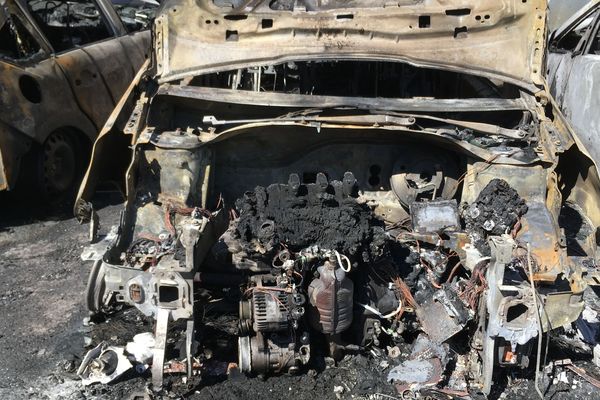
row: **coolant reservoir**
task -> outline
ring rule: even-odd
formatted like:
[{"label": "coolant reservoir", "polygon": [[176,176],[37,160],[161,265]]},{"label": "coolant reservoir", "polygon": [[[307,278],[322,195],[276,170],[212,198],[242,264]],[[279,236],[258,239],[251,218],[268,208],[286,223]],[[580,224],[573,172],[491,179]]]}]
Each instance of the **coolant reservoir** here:
[{"label": "coolant reservoir", "polygon": [[311,306],[309,309],[309,321],[313,328],[325,334],[337,334],[343,332],[351,325],[353,316],[353,282],[346,276],[346,272],[331,262],[325,262],[324,265],[318,268],[319,278],[314,279],[309,286],[308,291]]}]

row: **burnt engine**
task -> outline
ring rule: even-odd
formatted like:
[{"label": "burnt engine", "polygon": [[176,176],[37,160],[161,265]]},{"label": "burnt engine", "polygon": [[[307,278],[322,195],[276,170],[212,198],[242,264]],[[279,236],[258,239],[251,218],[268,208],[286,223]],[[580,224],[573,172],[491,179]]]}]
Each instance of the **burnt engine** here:
[{"label": "burnt engine", "polygon": [[[399,309],[400,301],[392,285],[371,279],[369,271],[381,265],[389,266],[389,241],[382,221],[378,219],[368,205],[358,200],[358,185],[353,173],[347,172],[341,181],[330,180],[322,173],[317,174],[313,183],[302,183],[298,175],[292,173],[287,184],[273,184],[266,188],[258,187],[238,200],[235,208],[241,212],[213,250],[215,259],[222,265],[229,263],[237,269],[251,273],[244,288],[239,308],[239,367],[245,373],[293,372],[309,362],[312,346],[316,346],[326,355],[338,358],[347,351],[356,351],[376,336],[378,316]],[[374,319],[364,317],[373,313]]]}]

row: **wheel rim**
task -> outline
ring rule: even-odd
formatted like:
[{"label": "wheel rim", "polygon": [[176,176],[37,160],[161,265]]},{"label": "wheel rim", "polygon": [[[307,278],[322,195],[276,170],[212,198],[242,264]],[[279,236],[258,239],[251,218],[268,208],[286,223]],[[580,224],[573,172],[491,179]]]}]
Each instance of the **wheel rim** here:
[{"label": "wheel rim", "polygon": [[72,186],[74,182],[76,174],[76,155],[71,141],[66,134],[57,133],[50,136],[44,145],[43,152],[43,184],[48,194],[60,194],[68,191]]}]

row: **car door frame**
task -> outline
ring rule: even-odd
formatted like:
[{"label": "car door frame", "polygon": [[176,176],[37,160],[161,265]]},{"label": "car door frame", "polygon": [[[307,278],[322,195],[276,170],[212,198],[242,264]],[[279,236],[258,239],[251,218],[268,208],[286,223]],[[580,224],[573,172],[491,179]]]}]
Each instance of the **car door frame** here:
[{"label": "car door frame", "polygon": [[[569,21],[568,26],[560,30],[560,34],[555,36],[553,43],[557,43],[587,18],[594,15],[589,27],[573,51],[563,53],[554,74],[548,80],[553,90],[561,84],[565,86],[553,91],[557,101],[563,113],[568,120],[575,133],[594,161],[600,162],[600,119],[600,115],[592,110],[600,106],[600,99],[594,94],[600,91],[600,55],[591,54],[594,41],[600,31],[600,2],[596,2],[589,10],[584,12],[576,18]],[[568,67],[568,75],[561,78],[557,72]],[[588,59],[591,55],[595,59]],[[552,52],[553,46],[548,49]]]},{"label": "car door frame", "polygon": [[592,46],[594,45],[594,42],[600,33],[600,3],[597,9],[597,13],[594,21],[593,22],[592,29],[588,30],[589,35],[587,36],[585,45],[580,56],[590,55],[592,50]]},{"label": "car door frame", "polygon": [[[563,26],[550,35],[546,64],[547,72],[547,79],[550,89],[558,104],[562,107],[564,96],[567,90],[572,70],[574,59],[583,54],[590,47],[593,42],[589,40],[593,31],[596,31],[597,24],[600,16],[600,2],[588,6],[577,15],[568,20]],[[586,19],[595,13],[596,14],[590,24],[590,28],[586,32],[581,38],[573,50],[565,50],[558,47],[558,43],[568,35]],[[560,58],[552,70],[549,64],[549,58],[554,56]]]},{"label": "car door frame", "polygon": [[[592,4],[590,3],[585,9],[581,11],[576,15],[572,17],[560,27],[558,29],[551,33],[549,40],[550,45],[549,49],[556,48],[554,45],[564,38],[567,35],[584,20],[599,9],[600,9],[600,1],[596,2],[598,3]],[[574,52],[577,50],[577,46],[574,50]]]},{"label": "car door frame", "polygon": [[[558,55],[561,59],[552,72],[548,66],[548,75],[547,79],[555,98],[561,107],[563,107],[564,96],[567,92],[571,77],[573,66],[577,58],[586,56],[590,53],[594,40],[600,29],[600,1],[590,7],[575,18],[571,18],[565,25],[551,34],[548,49],[548,53]],[[574,49],[570,51],[558,48],[558,43],[574,30],[578,25],[595,13],[589,28],[581,38]],[[569,71],[565,71],[564,76],[560,81],[564,82],[564,87],[559,90],[552,90],[559,80],[559,69],[567,67]],[[568,66],[563,65],[568,59]]]}]

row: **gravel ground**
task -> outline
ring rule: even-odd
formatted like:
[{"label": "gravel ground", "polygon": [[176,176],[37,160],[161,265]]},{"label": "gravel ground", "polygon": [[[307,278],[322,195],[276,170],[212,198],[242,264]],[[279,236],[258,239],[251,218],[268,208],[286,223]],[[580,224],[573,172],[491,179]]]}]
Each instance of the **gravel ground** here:
[{"label": "gravel ground", "polygon": [[[136,333],[152,330],[152,322],[144,319],[133,309],[126,309],[102,322],[86,327],[82,322],[87,315],[84,304],[84,290],[90,266],[81,262],[79,256],[87,241],[88,227],[79,225],[71,216],[69,211],[59,211],[49,207],[27,206],[5,195],[0,195],[0,399],[127,399],[145,392],[147,377],[128,376],[112,385],[83,388],[75,373],[86,351],[85,340],[90,346],[107,339],[112,344],[123,345]],[[296,399],[381,399],[398,398],[382,380],[389,367],[384,368],[379,360],[370,360],[363,357],[348,357],[336,368],[295,376],[274,377],[263,379],[235,376],[229,380],[174,385],[167,397],[202,399],[282,399],[292,396]],[[600,399],[600,390],[567,370],[546,392],[546,399]],[[510,399],[537,398],[532,378],[514,375],[501,380],[491,398]],[[121,206],[113,196],[101,197],[99,213],[103,230],[117,223]],[[576,363],[595,376],[600,376],[600,370],[590,363],[589,358],[578,356]],[[550,357],[565,358],[562,350],[551,346]],[[597,297],[590,292],[597,310]],[[553,380],[544,378],[544,387]]]},{"label": "gravel ground", "polygon": [[[72,398],[81,397],[79,383],[72,378],[84,350],[84,337],[89,334],[83,326],[82,321],[86,314],[83,295],[90,266],[82,263],[79,256],[88,239],[88,227],[79,225],[64,207],[53,208],[36,205],[26,205],[4,193],[0,199],[0,345],[0,399],[40,398],[58,398],[62,395]],[[108,204],[98,212],[106,224],[116,223],[121,206]]]}]

